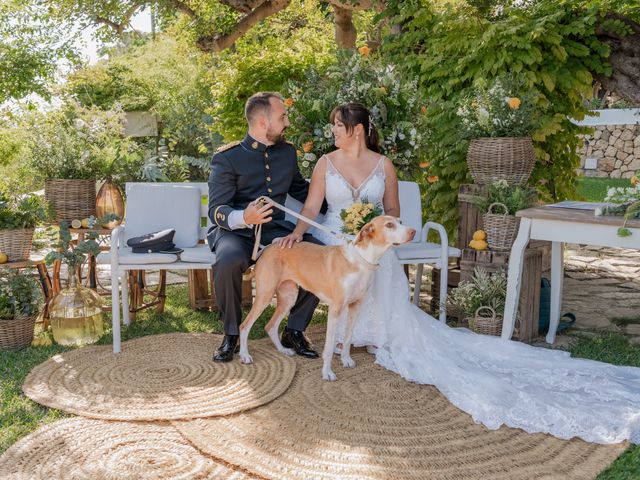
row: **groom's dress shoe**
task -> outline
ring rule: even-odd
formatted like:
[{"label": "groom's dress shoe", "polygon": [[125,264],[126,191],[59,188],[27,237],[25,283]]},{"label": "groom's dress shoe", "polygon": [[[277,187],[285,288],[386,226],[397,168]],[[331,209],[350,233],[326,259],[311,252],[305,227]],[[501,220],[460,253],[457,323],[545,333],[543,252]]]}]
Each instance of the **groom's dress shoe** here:
[{"label": "groom's dress shoe", "polygon": [[229,362],[233,359],[233,355],[239,351],[239,335],[225,335],[222,343],[216,351],[213,356],[213,361],[218,362]]},{"label": "groom's dress shoe", "polygon": [[318,358],[318,353],[314,350],[302,331],[290,329],[285,326],[281,339],[282,345],[286,348],[291,348],[299,355],[308,358]]}]

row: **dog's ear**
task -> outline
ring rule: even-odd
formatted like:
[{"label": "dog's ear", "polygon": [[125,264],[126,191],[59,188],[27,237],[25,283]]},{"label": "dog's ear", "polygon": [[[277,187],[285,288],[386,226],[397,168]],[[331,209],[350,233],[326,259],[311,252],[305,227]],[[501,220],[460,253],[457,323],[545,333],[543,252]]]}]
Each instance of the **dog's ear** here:
[{"label": "dog's ear", "polygon": [[354,242],[356,244],[358,244],[364,240],[373,236],[375,229],[374,225],[372,223],[368,223],[361,229],[356,238]]}]

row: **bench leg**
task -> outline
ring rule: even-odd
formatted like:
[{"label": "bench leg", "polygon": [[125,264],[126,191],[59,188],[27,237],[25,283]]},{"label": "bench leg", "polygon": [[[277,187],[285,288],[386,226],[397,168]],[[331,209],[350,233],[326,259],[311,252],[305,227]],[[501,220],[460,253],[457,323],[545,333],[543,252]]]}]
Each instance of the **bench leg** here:
[{"label": "bench leg", "polygon": [[[121,349],[120,314],[120,302],[118,272],[113,270],[111,277],[112,301],[112,324],[113,346],[113,353],[119,353]],[[126,294],[123,290],[123,301]]]},{"label": "bench leg", "polygon": [[123,318],[123,322],[126,326],[130,326],[130,309],[129,286],[129,279],[130,271],[124,271],[122,277],[122,304]]},{"label": "bench leg", "polygon": [[159,270],[159,278],[158,282],[159,282],[157,289],[157,302],[156,311],[158,313],[163,313],[165,304],[166,296],[166,276],[167,270]]},{"label": "bench leg", "polygon": [[419,302],[423,269],[424,265],[420,263],[417,267],[415,278],[413,297],[413,303],[417,306],[419,306]]}]

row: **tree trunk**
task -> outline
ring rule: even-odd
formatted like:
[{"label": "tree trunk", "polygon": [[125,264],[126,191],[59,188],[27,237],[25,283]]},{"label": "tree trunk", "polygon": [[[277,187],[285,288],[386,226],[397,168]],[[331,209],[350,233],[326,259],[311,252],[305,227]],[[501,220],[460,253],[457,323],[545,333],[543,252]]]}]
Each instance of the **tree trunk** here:
[{"label": "tree trunk", "polygon": [[336,5],[332,5],[334,10],[335,22],[335,38],[338,46],[347,49],[351,49],[355,48],[356,44],[357,31],[356,30],[352,20],[352,11]]},{"label": "tree trunk", "polygon": [[613,70],[611,76],[597,76],[599,80],[605,89],[612,91],[627,100],[640,106],[640,25],[626,17],[610,12],[605,18],[622,21],[632,29],[632,34],[624,36],[605,31],[601,26],[598,30],[598,38],[609,46],[611,50],[609,61]]}]

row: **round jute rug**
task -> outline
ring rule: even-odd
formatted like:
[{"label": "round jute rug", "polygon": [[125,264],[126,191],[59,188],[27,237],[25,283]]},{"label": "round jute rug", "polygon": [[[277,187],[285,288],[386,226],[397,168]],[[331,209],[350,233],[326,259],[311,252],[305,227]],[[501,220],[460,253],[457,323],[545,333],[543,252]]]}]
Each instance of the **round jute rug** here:
[{"label": "round jute rug", "polygon": [[344,369],[334,358],[334,368],[339,380],[335,382],[321,381],[321,361],[298,360],[297,374],[287,393],[271,403],[255,410],[225,417],[171,422],[175,427],[199,449],[207,454],[261,476],[274,479],[338,479],[342,480],[415,479],[581,479],[593,478],[623,452],[625,445],[601,446],[577,440],[563,441],[547,435],[534,435],[505,427],[493,432],[474,422],[471,417],[450,404],[434,387],[413,384],[373,363],[373,356],[360,351],[353,356],[358,365],[353,369]]},{"label": "round jute rug", "polygon": [[203,455],[191,445],[168,423],[140,423],[112,422],[79,418],[70,418],[46,425],[17,442],[0,457],[0,479],[48,480],[155,479],[201,479],[244,480],[252,477],[242,472],[234,470]]},{"label": "round jute rug", "polygon": [[251,349],[255,364],[243,365],[237,357],[233,362],[223,364],[212,362],[212,353],[221,341],[221,336],[201,333],[174,333],[142,337],[126,342],[121,354],[113,354],[110,346],[87,347],[59,354],[34,368],[23,383],[23,393],[40,404],[91,418],[122,420],[157,420],[188,419],[229,414],[243,411],[268,403],[286,391],[295,375],[296,364],[293,359],[277,352],[271,344],[263,341],[252,342]]}]

